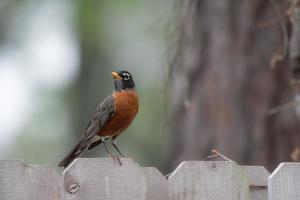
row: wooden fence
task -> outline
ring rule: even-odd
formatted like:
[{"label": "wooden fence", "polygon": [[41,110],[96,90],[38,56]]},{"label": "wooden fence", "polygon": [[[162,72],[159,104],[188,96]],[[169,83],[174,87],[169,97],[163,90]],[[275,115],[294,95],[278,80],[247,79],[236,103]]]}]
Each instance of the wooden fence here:
[{"label": "wooden fence", "polygon": [[22,161],[14,160],[4,160],[0,161],[0,200],[100,200],[104,199],[115,200],[196,200],[287,200],[300,200],[300,163],[281,163],[275,171],[271,174],[262,166],[239,166],[235,162],[221,161],[186,161],[181,163],[170,175],[167,180],[156,168],[148,167],[141,167],[131,159],[122,159],[123,166],[120,166],[109,159],[80,158],[61,173],[57,169],[47,166],[26,165]]}]

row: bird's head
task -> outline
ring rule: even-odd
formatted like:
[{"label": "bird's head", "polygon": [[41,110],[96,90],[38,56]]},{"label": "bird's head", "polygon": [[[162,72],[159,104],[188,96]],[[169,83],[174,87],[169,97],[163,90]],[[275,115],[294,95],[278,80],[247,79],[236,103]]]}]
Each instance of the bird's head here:
[{"label": "bird's head", "polygon": [[134,90],[135,88],[135,84],[132,76],[128,71],[122,70],[123,71],[112,72],[112,77],[114,78],[115,84],[115,91],[130,90]]}]

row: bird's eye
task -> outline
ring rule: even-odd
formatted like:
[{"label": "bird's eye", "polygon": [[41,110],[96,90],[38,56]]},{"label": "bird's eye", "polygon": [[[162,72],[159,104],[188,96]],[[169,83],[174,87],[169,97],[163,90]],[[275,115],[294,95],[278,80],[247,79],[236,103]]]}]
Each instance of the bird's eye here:
[{"label": "bird's eye", "polygon": [[123,79],[125,80],[129,80],[130,79],[130,75],[127,73],[123,73]]}]

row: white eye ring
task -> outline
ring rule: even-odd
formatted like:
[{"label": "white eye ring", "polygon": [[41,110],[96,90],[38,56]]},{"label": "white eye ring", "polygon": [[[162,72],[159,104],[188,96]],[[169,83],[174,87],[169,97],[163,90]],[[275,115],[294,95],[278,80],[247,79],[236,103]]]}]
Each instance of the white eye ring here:
[{"label": "white eye ring", "polygon": [[123,73],[124,80],[129,80],[130,79],[130,75],[127,73]]}]

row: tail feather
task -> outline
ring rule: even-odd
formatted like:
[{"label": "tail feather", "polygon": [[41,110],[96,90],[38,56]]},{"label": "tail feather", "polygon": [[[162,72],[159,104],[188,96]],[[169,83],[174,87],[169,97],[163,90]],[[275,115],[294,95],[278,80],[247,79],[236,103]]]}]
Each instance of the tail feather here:
[{"label": "tail feather", "polygon": [[88,145],[83,143],[82,142],[81,140],[65,157],[58,165],[60,167],[65,167],[65,168],[74,160],[80,156],[80,154],[82,154],[88,147]]}]

